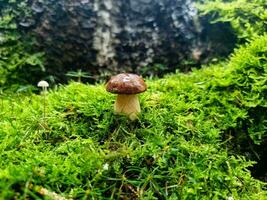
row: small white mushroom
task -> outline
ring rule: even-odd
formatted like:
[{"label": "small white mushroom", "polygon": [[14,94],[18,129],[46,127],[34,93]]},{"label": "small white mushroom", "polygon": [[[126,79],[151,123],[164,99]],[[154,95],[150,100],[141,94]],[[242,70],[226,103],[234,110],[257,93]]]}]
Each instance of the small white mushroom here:
[{"label": "small white mushroom", "polygon": [[49,86],[48,82],[43,80],[39,82],[38,82],[37,86],[40,87],[42,87],[43,93],[43,117],[45,120],[46,114],[46,93],[47,89]]},{"label": "small white mushroom", "polygon": [[48,82],[43,80],[41,81],[39,81],[37,85],[38,87],[42,87],[42,88],[45,92],[49,86]]}]

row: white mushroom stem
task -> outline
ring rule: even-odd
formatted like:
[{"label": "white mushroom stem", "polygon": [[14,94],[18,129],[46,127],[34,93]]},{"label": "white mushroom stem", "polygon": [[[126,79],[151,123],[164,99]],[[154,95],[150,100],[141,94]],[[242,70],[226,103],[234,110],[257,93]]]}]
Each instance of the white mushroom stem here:
[{"label": "white mushroom stem", "polygon": [[114,107],[114,109],[115,113],[128,115],[131,120],[135,120],[137,117],[138,113],[142,112],[141,111],[138,96],[135,94],[130,94],[132,95],[126,94],[118,94]]}]

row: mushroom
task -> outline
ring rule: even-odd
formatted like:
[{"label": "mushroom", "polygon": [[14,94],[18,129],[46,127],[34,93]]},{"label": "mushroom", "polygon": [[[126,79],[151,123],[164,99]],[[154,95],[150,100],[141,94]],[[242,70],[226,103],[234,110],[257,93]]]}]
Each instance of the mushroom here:
[{"label": "mushroom", "polygon": [[146,91],[147,87],[143,79],[139,76],[135,74],[126,73],[122,73],[115,76],[111,77],[106,86],[106,90],[111,93],[118,94],[114,106],[114,112],[118,114],[124,114],[128,116],[131,120],[136,120],[137,116],[141,111],[139,101],[137,94],[141,93],[145,91]]},{"label": "mushroom", "polygon": [[49,86],[48,82],[43,80],[41,81],[39,81],[37,85],[37,86],[42,88],[43,92],[43,117],[45,120],[46,112],[46,95],[47,89]]},{"label": "mushroom", "polygon": [[47,81],[41,80],[43,81],[39,81],[37,85],[38,87],[42,87],[42,90],[45,91],[48,89],[46,88],[50,86],[49,85]]}]

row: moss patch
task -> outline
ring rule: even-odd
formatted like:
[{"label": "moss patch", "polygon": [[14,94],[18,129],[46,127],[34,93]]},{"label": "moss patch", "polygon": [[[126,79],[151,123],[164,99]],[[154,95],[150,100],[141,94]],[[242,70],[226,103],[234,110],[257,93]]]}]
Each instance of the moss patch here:
[{"label": "moss patch", "polygon": [[137,121],[132,122],[123,116],[117,116],[113,114],[113,105],[115,96],[106,92],[103,85],[94,86],[77,83],[72,83],[50,92],[47,98],[47,119],[42,119],[42,97],[36,95],[5,98],[1,99],[0,132],[0,196],[6,199],[13,198],[22,199],[26,197],[37,198],[42,198],[38,189],[42,187],[55,192],[67,198],[82,199],[223,199],[231,197],[235,199],[266,199],[266,191],[263,183],[253,178],[247,168],[253,164],[244,157],[233,153],[242,142],[242,138],[250,138],[254,145],[262,145],[266,140],[266,77],[267,66],[266,57],[267,37],[260,37],[247,46],[236,51],[228,63],[196,70],[189,74],[176,74],[167,76],[163,79],[147,81],[149,87],[148,91],[140,96],[142,114]]}]

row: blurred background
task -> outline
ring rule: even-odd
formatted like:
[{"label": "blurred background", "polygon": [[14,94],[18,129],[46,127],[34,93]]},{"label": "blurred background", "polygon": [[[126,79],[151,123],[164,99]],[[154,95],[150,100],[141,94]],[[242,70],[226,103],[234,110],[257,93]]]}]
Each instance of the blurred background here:
[{"label": "blurred background", "polygon": [[92,83],[105,80],[111,75],[121,72],[132,72],[151,77],[158,76],[160,77],[169,72],[182,71],[188,72],[194,67],[199,67],[202,63],[214,62],[227,56],[234,48],[237,40],[237,36],[229,22],[210,23],[220,10],[208,10],[209,1],[204,3],[207,13],[197,8],[196,4],[204,6],[202,1],[183,0],[96,0],[0,0],[0,11],[1,15],[0,26],[0,82],[2,87],[15,86],[19,82],[19,86],[33,84],[44,78],[51,83],[63,83],[76,78],[84,82]]}]

